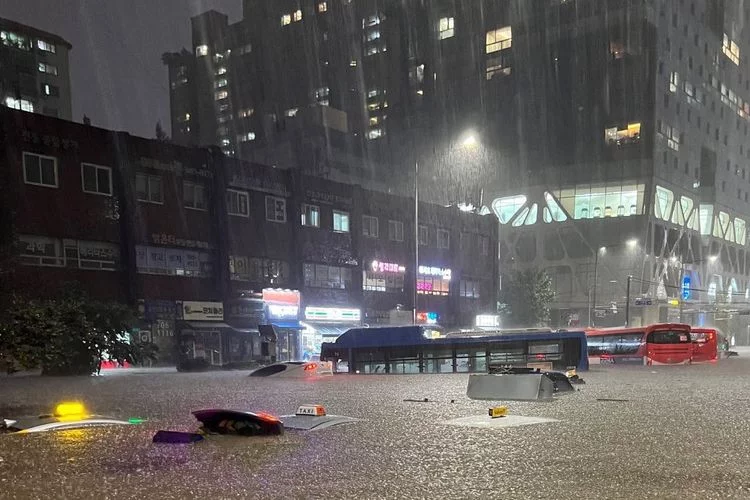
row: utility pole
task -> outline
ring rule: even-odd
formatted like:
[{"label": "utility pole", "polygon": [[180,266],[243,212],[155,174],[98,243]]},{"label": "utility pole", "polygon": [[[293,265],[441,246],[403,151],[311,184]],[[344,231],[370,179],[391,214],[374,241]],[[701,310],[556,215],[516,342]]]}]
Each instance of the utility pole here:
[{"label": "utility pole", "polygon": [[628,275],[627,279],[626,298],[625,321],[625,326],[628,327],[629,325],[630,311],[631,291],[631,287],[632,275]]},{"label": "utility pole", "polygon": [[[595,256],[594,274],[593,285],[593,292],[591,289],[589,295],[588,320],[588,324],[594,327],[594,323],[592,319],[592,306],[594,311],[594,318],[596,314],[596,299],[597,293],[598,271],[598,265],[599,253],[601,252],[601,248],[597,248]],[[592,298],[592,294],[593,296],[593,301]]]},{"label": "utility pole", "polygon": [[415,209],[414,222],[415,226],[414,241],[415,246],[414,261],[414,295],[413,299],[414,303],[413,316],[413,324],[417,325],[417,309],[419,272],[419,249],[418,251],[419,243],[419,192],[418,175],[419,169],[417,160],[415,160],[414,169],[415,167],[415,204],[414,211]]}]

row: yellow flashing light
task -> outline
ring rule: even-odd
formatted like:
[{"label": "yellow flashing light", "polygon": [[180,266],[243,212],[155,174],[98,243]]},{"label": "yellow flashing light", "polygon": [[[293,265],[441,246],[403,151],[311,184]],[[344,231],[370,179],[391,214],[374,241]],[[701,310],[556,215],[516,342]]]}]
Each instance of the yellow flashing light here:
[{"label": "yellow flashing light", "polygon": [[87,416],[87,411],[84,405],[79,402],[62,402],[55,407],[54,416],[61,419],[68,419],[81,418]]},{"label": "yellow flashing light", "polygon": [[490,408],[489,409],[488,413],[491,418],[495,418],[504,417],[508,415],[508,410],[507,406],[499,406]]}]

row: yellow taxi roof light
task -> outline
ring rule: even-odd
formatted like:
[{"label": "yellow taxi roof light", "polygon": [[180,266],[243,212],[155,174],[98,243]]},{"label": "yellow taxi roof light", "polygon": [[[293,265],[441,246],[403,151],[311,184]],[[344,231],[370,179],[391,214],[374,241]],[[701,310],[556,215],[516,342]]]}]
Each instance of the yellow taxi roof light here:
[{"label": "yellow taxi roof light", "polygon": [[56,417],[60,417],[81,416],[86,415],[87,412],[85,407],[82,403],[78,402],[63,402],[58,404],[55,408],[54,414]]}]

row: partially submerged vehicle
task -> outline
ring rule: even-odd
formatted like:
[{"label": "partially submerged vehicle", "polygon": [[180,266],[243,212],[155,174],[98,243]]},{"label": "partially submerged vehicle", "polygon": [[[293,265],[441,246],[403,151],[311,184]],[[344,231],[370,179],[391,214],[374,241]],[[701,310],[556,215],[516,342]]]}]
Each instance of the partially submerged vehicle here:
[{"label": "partially submerged vehicle", "polygon": [[250,373],[250,377],[300,378],[307,378],[333,375],[333,369],[332,362],[320,361],[291,361],[275,363],[258,369]]},{"label": "partially submerged vehicle", "polygon": [[141,419],[120,420],[112,417],[90,414],[81,402],[64,402],[57,405],[52,413],[35,416],[26,416],[9,419],[0,418],[0,433],[15,433],[24,434],[51,431],[76,429],[107,426],[129,425],[141,422]]}]

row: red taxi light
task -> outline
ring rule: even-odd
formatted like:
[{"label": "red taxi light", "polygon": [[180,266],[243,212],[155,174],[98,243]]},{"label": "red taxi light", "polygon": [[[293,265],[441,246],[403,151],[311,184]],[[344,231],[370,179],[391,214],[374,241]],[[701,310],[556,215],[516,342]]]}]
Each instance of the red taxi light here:
[{"label": "red taxi light", "polygon": [[311,371],[316,370],[318,366],[317,363],[307,363],[304,367],[304,371]]},{"label": "red taxi light", "polygon": [[275,416],[268,413],[263,412],[259,412],[255,414],[262,420],[269,422],[277,423],[281,421]]}]

